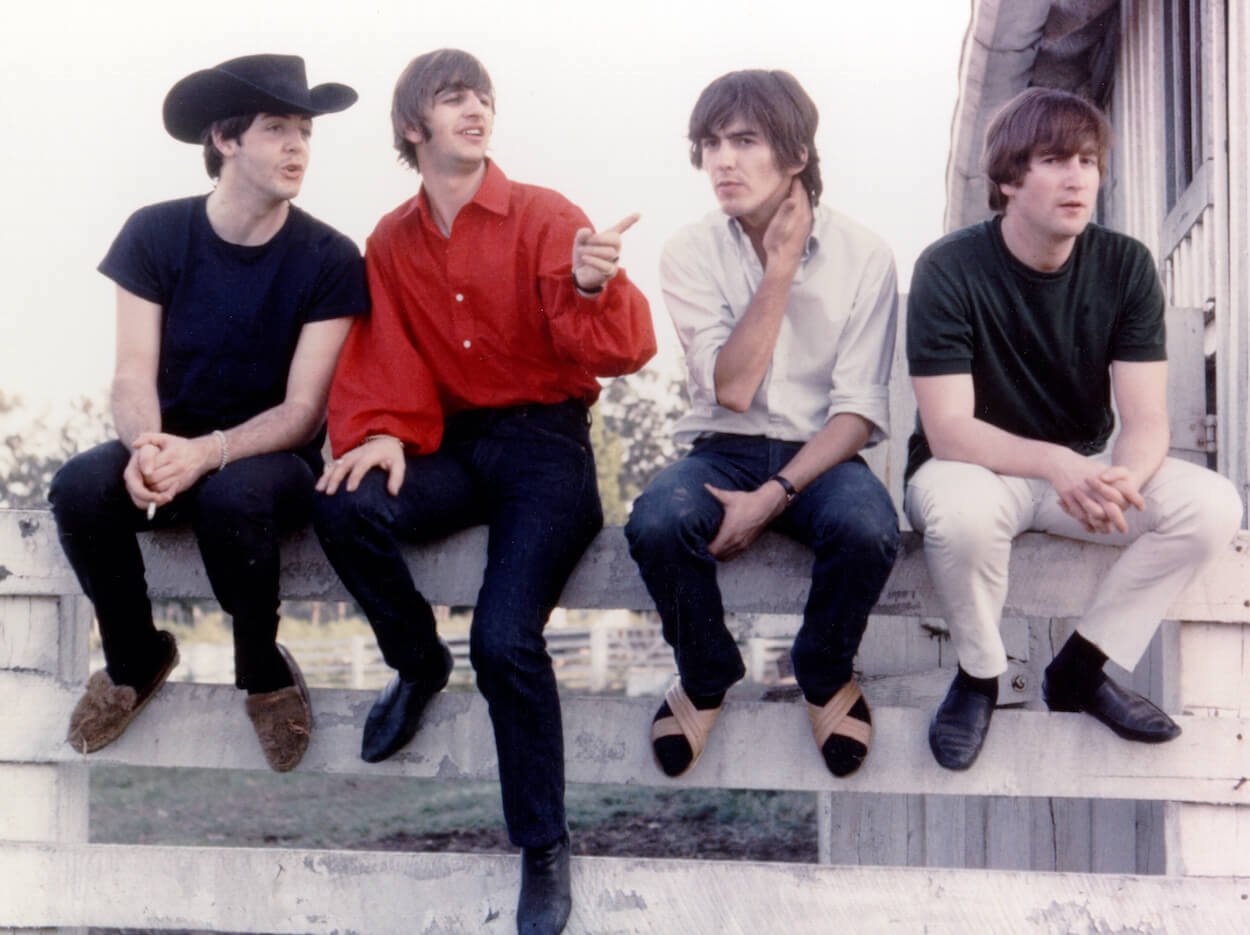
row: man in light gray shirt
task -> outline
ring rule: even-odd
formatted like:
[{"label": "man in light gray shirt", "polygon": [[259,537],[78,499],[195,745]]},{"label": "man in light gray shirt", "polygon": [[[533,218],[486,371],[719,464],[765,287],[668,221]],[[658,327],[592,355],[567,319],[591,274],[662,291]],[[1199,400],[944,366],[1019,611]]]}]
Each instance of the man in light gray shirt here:
[{"label": "man in light gray shirt", "polygon": [[897,289],[892,253],[877,236],[818,202],[822,190],[815,141],[818,111],[799,83],[787,72],[752,70],[724,74],[705,89],[690,116],[690,161],[707,173],[721,209],[679,232],[663,249],[661,276],[665,299],[686,355],[691,410],[678,424],[676,440],[694,444],[689,454],[660,473],[637,501],[626,531],[631,550],[662,619],[664,638],[674,647],[679,675],[651,724],[656,763],[670,776],[682,775],[699,758],[728,688],[745,674],[737,644],[727,629],[716,574],[717,562],[734,558],[769,527],[812,547],[815,554],[810,594],[792,652],[795,675],[808,704],[815,742],[831,772],[841,777],[858,769],[869,749],[871,717],[851,669],[868,618],[893,564],[898,542],[897,518],[889,495],[858,454],[888,434],[888,385],[896,325]]}]

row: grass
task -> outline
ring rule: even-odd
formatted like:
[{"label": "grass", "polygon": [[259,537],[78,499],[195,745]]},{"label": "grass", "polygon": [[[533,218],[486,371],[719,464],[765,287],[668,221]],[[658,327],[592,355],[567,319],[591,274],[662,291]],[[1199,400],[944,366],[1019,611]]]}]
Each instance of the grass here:
[{"label": "grass", "polygon": [[[102,766],[91,769],[91,840],[102,843],[409,850],[512,851],[503,829],[497,783],[450,783],[400,777],[372,777],[121,766]],[[816,857],[815,804],[812,794],[718,789],[661,790],[632,786],[570,785],[566,798],[576,853],[600,855],[815,861]]]}]

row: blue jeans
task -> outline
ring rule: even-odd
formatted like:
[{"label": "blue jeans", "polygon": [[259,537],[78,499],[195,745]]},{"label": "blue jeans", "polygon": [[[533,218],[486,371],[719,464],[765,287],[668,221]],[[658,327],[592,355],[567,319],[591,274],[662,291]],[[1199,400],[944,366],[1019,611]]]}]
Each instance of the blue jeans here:
[{"label": "blue jeans", "polygon": [[565,831],[563,734],[556,681],[542,631],[570,573],[603,524],[585,404],[569,401],[559,404],[470,411],[448,419],[441,449],[432,455],[407,458],[404,482],[397,497],[386,492],[384,472],[370,471],[357,490],[318,498],[314,522],[328,558],[371,622],[386,663],[402,672],[420,672],[439,651],[434,619],[428,601],[416,590],[399,544],[437,539],[463,528],[484,523],[489,527],[487,564],[472,623],[470,653],[479,688],[486,698],[495,734],[505,820],[514,845],[542,847]]},{"label": "blue jeans", "polygon": [[[686,457],[661,471],[636,502],[626,530],[630,549],[660,615],[666,641],[673,646],[682,683],[688,693],[702,696],[721,694],[746,672],[735,642],[726,626],[714,559],[707,549],[723,518],[723,507],[704,488],[705,483],[729,490],[754,490],[792,459],[802,443],[720,434],[701,438]],[[801,626],[791,651],[796,679],[806,695],[829,695],[851,678],[853,662],[871,611],[889,575],[898,547],[897,515],[887,492],[859,457],[834,466],[809,485],[769,527],[814,549],[812,582]]]},{"label": "blue jeans", "polygon": [[236,686],[251,691],[269,691],[290,683],[288,671],[274,645],[279,624],[279,545],[282,534],[305,525],[310,517],[316,474],[300,455],[286,451],[241,459],[208,476],[158,510],[152,522],[129,498],[122,475],[131,453],[120,441],[110,441],[73,457],[54,475],[49,495],[61,545],[96,613],[109,675],[115,683],[140,685],[152,674],[164,645],[157,641],[136,532],[191,523],[213,592],[234,625]]}]

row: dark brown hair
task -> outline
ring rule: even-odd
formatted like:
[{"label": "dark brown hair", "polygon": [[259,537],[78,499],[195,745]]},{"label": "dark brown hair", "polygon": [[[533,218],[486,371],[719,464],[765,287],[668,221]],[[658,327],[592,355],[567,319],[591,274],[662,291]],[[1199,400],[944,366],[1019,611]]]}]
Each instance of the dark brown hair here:
[{"label": "dark brown hair", "polygon": [[1033,156],[1045,153],[1065,158],[1090,149],[1096,152],[1100,174],[1105,174],[1107,155],[1111,146],[1112,132],[1107,119],[1095,105],[1077,95],[1065,91],[1036,87],[1027,89],[1010,100],[996,113],[987,130],[984,157],[984,170],[989,179],[989,207],[996,213],[1004,212],[1008,201],[1001,189],[1002,185],[1020,185],[1028,171]]},{"label": "dark brown hair", "polygon": [[813,204],[817,204],[823,189],[815,140],[819,116],[816,106],[795,78],[786,71],[753,69],[732,72],[719,77],[703,90],[691,114],[688,133],[691,163],[697,168],[702,168],[702,141],[720,131],[737,118],[761,132],[772,149],[780,170],[791,169],[803,164],[806,149],[806,165],[799,177]]},{"label": "dark brown hair", "polygon": [[469,53],[454,49],[441,49],[420,55],[411,61],[400,75],[394,91],[391,113],[395,147],[402,161],[419,171],[418,158],[415,144],[404,136],[409,129],[416,129],[427,140],[431,134],[426,121],[426,115],[433,105],[435,97],[441,92],[447,90],[467,89],[490,97],[492,112],[494,108],[494,92],[490,77],[483,65]]},{"label": "dark brown hair", "polygon": [[201,142],[203,146],[203,155],[206,171],[210,178],[214,180],[219,179],[223,163],[223,157],[213,141],[214,130],[225,140],[241,141],[241,137],[260,114],[250,114],[225,118],[213,122],[201,132]]}]

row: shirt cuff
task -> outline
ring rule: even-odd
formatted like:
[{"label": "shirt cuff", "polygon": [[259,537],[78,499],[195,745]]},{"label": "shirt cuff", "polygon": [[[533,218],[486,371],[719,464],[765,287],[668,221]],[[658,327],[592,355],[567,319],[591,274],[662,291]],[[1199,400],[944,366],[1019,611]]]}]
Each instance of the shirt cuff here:
[{"label": "shirt cuff", "polygon": [[883,386],[860,387],[852,391],[838,390],[830,393],[827,421],[841,413],[848,413],[860,416],[871,424],[871,431],[865,447],[870,447],[888,438],[890,430],[889,415],[889,399],[888,388]]}]

